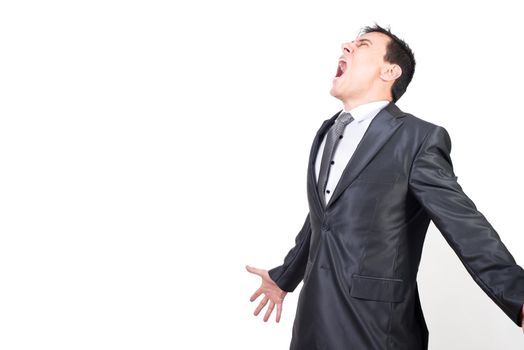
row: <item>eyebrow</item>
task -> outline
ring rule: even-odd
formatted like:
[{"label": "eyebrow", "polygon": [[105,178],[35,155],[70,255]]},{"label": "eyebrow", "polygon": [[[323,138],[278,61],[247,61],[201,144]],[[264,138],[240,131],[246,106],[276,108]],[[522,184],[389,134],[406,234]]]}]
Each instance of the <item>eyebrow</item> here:
[{"label": "eyebrow", "polygon": [[370,43],[372,45],[373,44],[369,39],[363,38],[361,39],[357,39],[357,41],[366,41]]}]

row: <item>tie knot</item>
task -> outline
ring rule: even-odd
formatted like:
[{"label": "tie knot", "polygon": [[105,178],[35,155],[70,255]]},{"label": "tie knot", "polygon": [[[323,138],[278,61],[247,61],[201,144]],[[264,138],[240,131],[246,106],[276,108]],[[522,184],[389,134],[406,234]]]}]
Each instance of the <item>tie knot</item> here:
[{"label": "tie knot", "polygon": [[348,124],[354,120],[354,119],[349,112],[342,112],[337,119],[337,122],[343,124],[344,126]]}]

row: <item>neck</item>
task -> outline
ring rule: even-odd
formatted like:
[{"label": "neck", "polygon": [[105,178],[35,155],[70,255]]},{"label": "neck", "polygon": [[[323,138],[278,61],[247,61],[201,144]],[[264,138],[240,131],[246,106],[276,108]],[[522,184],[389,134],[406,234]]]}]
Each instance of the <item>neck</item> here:
[{"label": "neck", "polygon": [[385,100],[392,101],[392,100],[391,96],[381,95],[378,95],[374,96],[353,97],[349,97],[341,100],[343,101],[344,106],[344,110],[346,111],[350,111],[355,108],[361,105],[372,102],[381,100]]}]

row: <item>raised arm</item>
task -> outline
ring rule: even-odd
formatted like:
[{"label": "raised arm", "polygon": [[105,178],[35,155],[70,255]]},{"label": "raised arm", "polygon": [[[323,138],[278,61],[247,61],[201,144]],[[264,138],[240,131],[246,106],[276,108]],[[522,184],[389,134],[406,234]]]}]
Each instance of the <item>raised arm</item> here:
[{"label": "raised arm", "polygon": [[446,129],[440,126],[436,126],[427,135],[412,165],[409,183],[410,189],[425,209],[436,226],[462,262],[469,273],[486,294],[497,304],[516,325],[522,328],[522,316],[524,300],[524,270],[515,261],[495,230],[469,197],[464,193],[455,176],[450,156],[451,148],[451,142],[450,137]]}]

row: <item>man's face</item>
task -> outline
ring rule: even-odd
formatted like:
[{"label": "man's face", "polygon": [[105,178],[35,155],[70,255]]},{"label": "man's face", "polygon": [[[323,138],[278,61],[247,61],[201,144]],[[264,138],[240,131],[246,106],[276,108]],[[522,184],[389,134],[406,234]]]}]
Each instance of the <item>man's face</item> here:
[{"label": "man's face", "polygon": [[351,42],[343,43],[341,47],[342,51],[336,73],[330,93],[333,96],[341,100],[352,98],[365,96],[372,88],[377,89],[375,85],[381,81],[381,71],[387,63],[382,59],[386,53],[386,47],[390,39],[387,35],[378,32],[364,33]]}]

